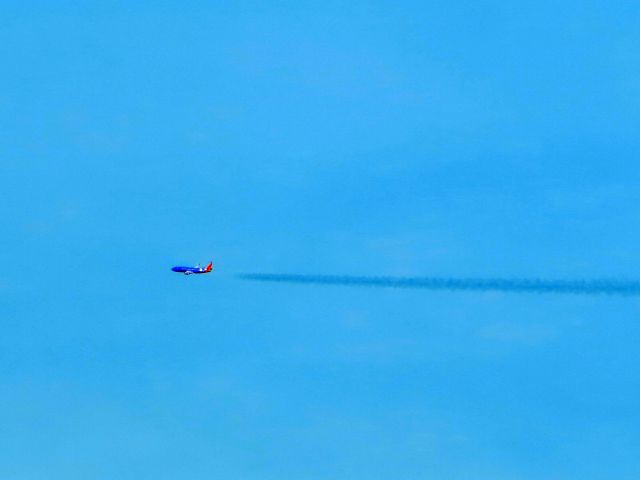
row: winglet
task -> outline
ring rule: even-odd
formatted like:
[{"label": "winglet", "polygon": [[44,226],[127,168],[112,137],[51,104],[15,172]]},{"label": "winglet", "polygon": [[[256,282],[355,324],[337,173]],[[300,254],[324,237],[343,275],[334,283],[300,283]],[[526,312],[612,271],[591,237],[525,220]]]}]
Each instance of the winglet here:
[{"label": "winglet", "polygon": [[205,272],[207,272],[207,273],[212,271],[213,267],[213,266],[212,262],[208,262],[210,263],[205,267]]}]

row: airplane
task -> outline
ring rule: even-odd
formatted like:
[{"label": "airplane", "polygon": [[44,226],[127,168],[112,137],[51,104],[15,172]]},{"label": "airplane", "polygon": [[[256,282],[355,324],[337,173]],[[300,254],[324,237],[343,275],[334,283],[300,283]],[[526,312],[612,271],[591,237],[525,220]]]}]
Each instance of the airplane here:
[{"label": "airplane", "polygon": [[202,268],[199,264],[195,267],[181,266],[176,266],[172,268],[173,272],[183,273],[184,275],[199,274],[203,274],[210,273],[214,267],[211,261],[206,267]]}]

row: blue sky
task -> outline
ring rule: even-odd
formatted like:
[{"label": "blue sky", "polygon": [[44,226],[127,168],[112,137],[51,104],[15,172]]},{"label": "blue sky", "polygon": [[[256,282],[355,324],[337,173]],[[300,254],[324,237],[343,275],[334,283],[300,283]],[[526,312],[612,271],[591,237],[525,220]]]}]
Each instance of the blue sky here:
[{"label": "blue sky", "polygon": [[[0,29],[0,168],[1,188],[0,285],[0,477],[8,479],[172,479],[176,478],[305,479],[637,479],[640,472],[639,300],[630,298],[410,291],[250,283],[233,278],[239,272],[321,274],[638,279],[639,243],[640,7],[634,2],[561,1],[303,2],[3,2]],[[195,279],[170,273],[172,264],[215,261],[216,274]]]}]

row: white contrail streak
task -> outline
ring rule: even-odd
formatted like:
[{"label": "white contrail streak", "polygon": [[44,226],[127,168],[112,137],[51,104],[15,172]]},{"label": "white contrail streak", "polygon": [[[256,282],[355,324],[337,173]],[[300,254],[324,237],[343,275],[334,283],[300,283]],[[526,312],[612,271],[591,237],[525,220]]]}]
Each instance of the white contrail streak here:
[{"label": "white contrail streak", "polygon": [[379,277],[336,275],[315,275],[252,273],[239,274],[240,279],[253,281],[342,286],[437,290],[454,291],[493,291],[523,293],[601,295],[624,295],[629,296],[640,295],[640,281],[610,280],[553,280],[531,279],[505,279],[495,278],[491,279],[427,277]]}]

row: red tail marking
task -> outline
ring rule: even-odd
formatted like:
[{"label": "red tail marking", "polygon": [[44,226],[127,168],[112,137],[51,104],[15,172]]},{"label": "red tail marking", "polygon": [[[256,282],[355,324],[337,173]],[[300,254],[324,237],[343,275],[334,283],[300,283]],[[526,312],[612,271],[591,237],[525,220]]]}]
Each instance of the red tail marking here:
[{"label": "red tail marking", "polygon": [[205,268],[205,272],[211,272],[213,267],[213,265],[211,261]]}]

